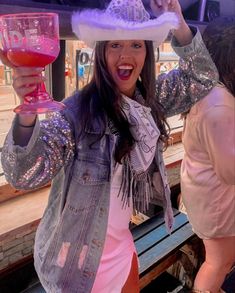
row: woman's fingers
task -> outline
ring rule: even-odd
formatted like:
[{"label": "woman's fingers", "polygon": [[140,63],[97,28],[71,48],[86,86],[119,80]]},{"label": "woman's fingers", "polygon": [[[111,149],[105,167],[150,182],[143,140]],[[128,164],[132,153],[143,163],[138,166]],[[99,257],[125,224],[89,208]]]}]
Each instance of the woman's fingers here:
[{"label": "woman's fingers", "polygon": [[155,16],[157,17],[163,13],[169,10],[169,6],[171,5],[172,0],[150,0],[150,6]]},{"label": "woman's fingers", "polygon": [[23,102],[23,98],[31,93],[35,90],[36,90],[38,84],[42,83],[46,80],[45,79],[42,75],[42,70],[43,72],[44,68],[38,67],[39,68],[29,67],[17,67],[12,64],[8,59],[6,53],[2,50],[0,48],[0,59],[4,65],[5,65],[12,68],[12,78],[13,82],[12,85],[18,97],[20,98],[21,102]]},{"label": "woman's fingers", "polygon": [[18,88],[15,90],[22,104],[24,100],[24,97],[28,96],[31,93],[36,90],[37,86],[36,88],[36,85],[32,86],[30,86]]},{"label": "woman's fingers", "polygon": [[157,17],[163,13],[164,11],[164,9],[162,5],[162,0],[150,0],[150,7],[152,11],[155,16],[156,17]]},{"label": "woman's fingers", "polygon": [[170,0],[168,7],[168,10],[176,13],[177,14],[181,14],[181,8],[180,4],[178,0]]},{"label": "woman's fingers", "polygon": [[15,76],[25,76],[25,77],[29,76],[40,75],[44,69],[45,68],[39,67],[15,67],[13,70],[14,77]]},{"label": "woman's fingers", "polygon": [[27,68],[21,69],[23,68],[18,68],[13,70],[13,87],[21,87],[29,85],[36,84],[43,82],[45,80],[43,76],[41,74],[41,70],[31,69],[32,68]]},{"label": "woman's fingers", "polygon": [[172,0],[152,0],[155,2],[155,6],[156,4],[159,8],[160,9],[164,12],[168,11],[169,5],[171,4]]},{"label": "woman's fingers", "polygon": [[181,12],[181,8],[178,0],[150,0],[150,6],[155,16],[159,16],[161,14],[167,11],[175,12],[176,14],[180,14]]},{"label": "woman's fingers", "polygon": [[21,99],[25,98],[23,97],[29,94],[37,88],[37,85],[45,81],[45,79],[42,75],[41,73],[43,69],[44,68],[38,68],[22,67],[18,67],[13,69],[13,87],[16,93],[19,97]]},{"label": "woman's fingers", "polygon": [[7,67],[12,67],[13,69],[14,65],[8,60],[6,53],[2,50],[0,48],[0,59],[4,65],[9,66]]}]

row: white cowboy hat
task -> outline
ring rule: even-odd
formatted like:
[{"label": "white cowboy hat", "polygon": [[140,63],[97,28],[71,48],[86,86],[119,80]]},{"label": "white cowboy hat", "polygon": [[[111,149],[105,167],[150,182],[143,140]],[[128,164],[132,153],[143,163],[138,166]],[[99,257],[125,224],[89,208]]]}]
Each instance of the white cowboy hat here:
[{"label": "white cowboy hat", "polygon": [[179,21],[175,13],[169,12],[164,13],[155,19],[150,19],[150,15],[146,10],[141,0],[112,0],[105,11],[94,9],[83,10],[75,13],[72,16],[72,28],[77,37],[85,42],[92,49],[97,41],[120,40],[152,40],[157,48],[166,38],[170,30],[178,27],[178,23]]}]

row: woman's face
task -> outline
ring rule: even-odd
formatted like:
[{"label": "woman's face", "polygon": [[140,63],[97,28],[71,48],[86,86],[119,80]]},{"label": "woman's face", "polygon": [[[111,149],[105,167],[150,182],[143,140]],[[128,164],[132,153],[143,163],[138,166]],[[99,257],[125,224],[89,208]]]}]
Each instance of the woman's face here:
[{"label": "woman's face", "polygon": [[141,40],[119,40],[115,41],[111,41],[107,42],[105,54],[106,61],[108,70],[121,93],[122,93],[129,97],[132,97],[134,93],[136,85],[136,82],[143,68],[146,56],[146,49],[145,42]]}]

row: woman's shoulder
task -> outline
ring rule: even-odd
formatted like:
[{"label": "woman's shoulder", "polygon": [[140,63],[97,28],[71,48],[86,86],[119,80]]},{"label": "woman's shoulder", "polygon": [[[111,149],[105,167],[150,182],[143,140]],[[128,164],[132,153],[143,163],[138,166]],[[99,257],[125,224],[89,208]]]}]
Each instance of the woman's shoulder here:
[{"label": "woman's shoulder", "polygon": [[202,100],[207,108],[219,106],[223,106],[234,107],[235,105],[235,98],[227,89],[223,84],[217,84],[203,100]]},{"label": "woman's shoulder", "polygon": [[76,123],[77,120],[79,120],[79,116],[80,110],[79,112],[80,106],[79,107],[80,101],[80,94],[79,92],[75,92],[74,94],[66,98],[62,101],[65,105],[65,108],[61,113],[66,119],[72,123]]},{"label": "woman's shoulder", "polygon": [[80,93],[79,92],[75,92],[74,94],[64,99],[63,102],[66,106],[66,108],[68,108],[72,110],[75,108],[78,108],[79,104],[80,97]]},{"label": "woman's shoulder", "polygon": [[225,86],[221,84],[217,84],[208,94],[207,96],[206,96],[193,106],[192,111],[192,112],[195,111],[202,114],[206,112],[215,107],[223,106],[235,109],[235,97],[227,90]]}]

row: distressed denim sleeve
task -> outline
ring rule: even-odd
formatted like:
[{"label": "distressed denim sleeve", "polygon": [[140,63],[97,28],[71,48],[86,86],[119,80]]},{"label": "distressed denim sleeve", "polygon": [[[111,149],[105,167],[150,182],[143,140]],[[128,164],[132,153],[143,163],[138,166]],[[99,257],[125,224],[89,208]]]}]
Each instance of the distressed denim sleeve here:
[{"label": "distressed denim sleeve", "polygon": [[180,47],[175,39],[172,40],[172,47],[180,58],[178,69],[170,71],[168,74],[161,74],[158,78],[156,84],[156,90],[160,103],[163,105],[165,114],[168,117],[188,111],[192,105],[208,94],[208,93],[217,83],[219,78],[217,69],[208,52],[202,40],[201,33],[197,30],[191,44],[183,47]]},{"label": "distressed denim sleeve", "polygon": [[59,171],[63,167],[70,161],[74,154],[74,137],[69,123],[61,113],[52,113],[49,118],[40,122],[37,120],[30,140],[27,146],[23,147],[14,144],[13,130],[15,122],[14,121],[4,143],[2,154],[2,165],[6,179],[11,185],[18,189],[23,189],[28,190],[40,187],[49,182]]}]

